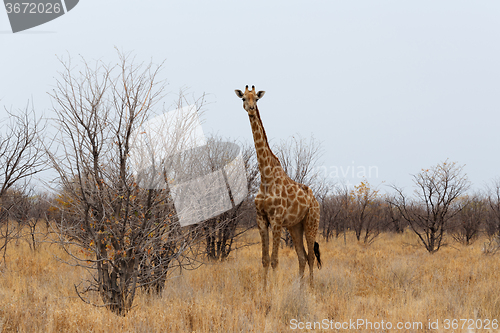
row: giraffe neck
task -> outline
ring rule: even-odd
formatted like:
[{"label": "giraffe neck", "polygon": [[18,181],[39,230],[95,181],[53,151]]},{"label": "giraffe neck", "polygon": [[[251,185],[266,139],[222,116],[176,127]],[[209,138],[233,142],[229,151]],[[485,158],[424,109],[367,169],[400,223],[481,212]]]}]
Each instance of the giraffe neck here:
[{"label": "giraffe neck", "polygon": [[260,115],[258,108],[256,108],[256,112],[254,116],[249,116],[254,139],[254,141],[256,152],[259,169],[261,176],[261,183],[266,184],[270,182],[275,176],[275,167],[281,165],[277,157],[272,152],[268,143],[267,136],[261,120]]}]

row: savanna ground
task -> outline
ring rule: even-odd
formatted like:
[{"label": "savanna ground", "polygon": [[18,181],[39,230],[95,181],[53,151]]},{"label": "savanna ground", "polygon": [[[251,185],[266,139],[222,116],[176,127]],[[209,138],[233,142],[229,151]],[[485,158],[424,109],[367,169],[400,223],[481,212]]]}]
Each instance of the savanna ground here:
[{"label": "savanna ground", "polygon": [[[441,332],[462,331],[475,320],[473,326],[500,319],[500,255],[483,255],[482,247],[486,239],[480,239],[468,247],[453,243],[432,255],[419,245],[415,236],[409,231],[401,235],[383,234],[372,245],[365,247],[355,241],[354,235],[348,234],[346,245],[342,236],[327,243],[319,238],[323,265],[323,270],[315,270],[315,289],[301,288],[297,279],[298,265],[294,249],[281,248],[279,269],[269,277],[273,282],[265,294],[261,287],[261,248],[257,231],[251,230],[242,242],[257,242],[233,253],[227,262],[205,265],[194,271],[182,270],[182,275],[169,279],[162,297],[139,293],[134,303],[135,307],[124,317],[120,317],[105,309],[83,303],[76,295],[74,287],[85,275],[84,271],[62,263],[56,259],[66,257],[57,245],[44,243],[36,252],[31,251],[27,243],[21,240],[12,244],[8,252],[8,268],[0,272],[0,332],[267,332],[336,331],[335,326],[344,325],[343,331],[354,331],[349,324],[363,319],[367,323],[359,327],[359,331]],[[330,323],[329,329],[303,330],[298,328],[315,322]],[[457,329],[446,328],[446,319],[457,319]],[[439,329],[429,329],[429,322],[437,322]],[[396,330],[398,323],[412,328]],[[386,329],[390,321],[392,330],[383,330],[381,324]],[[459,319],[470,319],[467,323]],[[490,322],[490,328],[497,327]],[[369,321],[374,329],[367,326]]]}]

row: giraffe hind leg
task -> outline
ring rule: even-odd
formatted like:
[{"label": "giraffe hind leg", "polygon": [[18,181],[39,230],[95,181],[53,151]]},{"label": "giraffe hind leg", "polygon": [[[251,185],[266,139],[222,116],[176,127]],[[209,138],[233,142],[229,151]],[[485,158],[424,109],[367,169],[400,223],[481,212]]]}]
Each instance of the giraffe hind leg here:
[{"label": "giraffe hind leg", "polygon": [[301,279],[304,277],[305,266],[307,261],[307,254],[304,247],[303,238],[303,234],[304,230],[303,227],[303,223],[300,223],[288,228],[298,257],[299,265],[299,275]]},{"label": "giraffe hind leg", "polygon": [[320,267],[321,263],[319,252],[319,245],[316,241],[316,237],[319,226],[319,204],[316,203],[309,210],[308,214],[304,223],[304,228],[307,246],[308,248],[307,255],[307,259],[309,267],[310,273],[310,280],[311,286],[313,283],[313,272],[315,257],[318,259],[318,264]]}]

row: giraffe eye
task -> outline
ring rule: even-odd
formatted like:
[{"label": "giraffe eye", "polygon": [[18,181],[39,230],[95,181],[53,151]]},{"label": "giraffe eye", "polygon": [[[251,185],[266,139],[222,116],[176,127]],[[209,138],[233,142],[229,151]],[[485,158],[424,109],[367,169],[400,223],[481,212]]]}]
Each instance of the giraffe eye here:
[{"label": "giraffe eye", "polygon": [[245,102],[247,100],[244,98],[242,98],[243,102]]}]

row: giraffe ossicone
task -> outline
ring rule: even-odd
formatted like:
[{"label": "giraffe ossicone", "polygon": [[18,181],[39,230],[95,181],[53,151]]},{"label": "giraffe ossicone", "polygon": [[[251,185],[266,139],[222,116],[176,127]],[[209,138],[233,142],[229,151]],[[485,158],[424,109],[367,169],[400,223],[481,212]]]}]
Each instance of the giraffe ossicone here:
[{"label": "giraffe ossicone", "polygon": [[[299,260],[299,276],[303,278],[306,261],[309,266],[311,285],[313,281],[313,270],[315,257],[319,268],[321,267],[319,244],[315,241],[319,226],[320,210],[319,204],[308,186],[293,181],[284,171],[279,160],[273,153],[270,148],[256,102],[264,96],[265,91],[256,91],[254,85],[250,91],[247,84],[244,92],[235,89],[236,95],[243,100],[243,107],[248,114],[250,120],[261,178],[261,184],[255,199],[257,214],[257,223],[262,242],[262,262],[264,269],[264,288],[266,288],[269,264],[274,270],[278,265],[278,254],[282,228],[286,227],[289,231]],[[272,230],[272,253],[269,257],[269,226]],[[308,251],[305,250],[303,240],[305,235]]]}]

